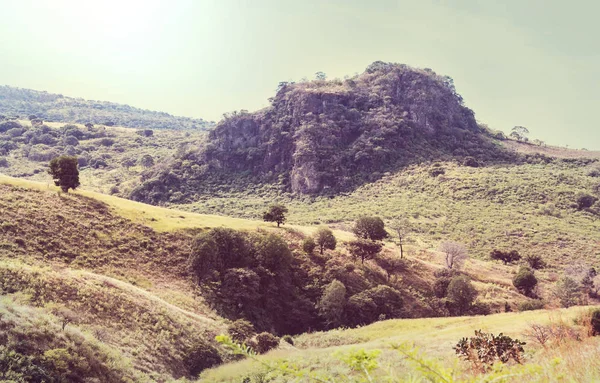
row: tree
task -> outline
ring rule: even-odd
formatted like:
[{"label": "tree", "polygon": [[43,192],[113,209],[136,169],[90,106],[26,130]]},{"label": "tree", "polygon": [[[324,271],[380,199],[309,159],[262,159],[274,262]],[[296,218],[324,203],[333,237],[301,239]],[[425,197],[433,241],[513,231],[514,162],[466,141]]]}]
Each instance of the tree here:
[{"label": "tree", "polygon": [[388,234],[385,229],[385,225],[382,219],[378,217],[371,217],[363,216],[356,221],[354,226],[352,230],[355,235],[359,238],[365,239],[369,239],[375,241],[381,240],[388,237]]},{"label": "tree", "polygon": [[460,268],[464,262],[468,257],[467,251],[463,245],[456,242],[447,241],[440,244],[440,250],[445,256],[445,262],[447,269],[453,269]]},{"label": "tree", "polygon": [[398,239],[398,243],[400,250],[400,259],[404,258],[403,257],[403,245],[411,229],[410,222],[406,219],[395,219],[389,226],[395,232]]},{"label": "tree", "polygon": [[346,288],[343,283],[337,280],[334,280],[326,286],[320,299],[317,306],[320,316],[324,318],[325,322],[330,326],[335,327],[339,326],[343,324],[343,316],[346,303]]},{"label": "tree", "polygon": [[494,260],[498,260],[502,261],[505,265],[518,261],[522,258],[516,250],[509,251],[511,252],[496,250],[496,249],[491,252],[490,257]]},{"label": "tree", "polygon": [[382,249],[382,245],[379,243],[371,240],[359,238],[359,239],[348,242],[348,247],[350,252],[352,256],[356,258],[360,258],[362,264],[367,259],[371,259],[375,257]]},{"label": "tree", "polygon": [[469,279],[465,276],[455,276],[450,282],[448,286],[446,295],[451,304],[452,308],[460,315],[465,314],[471,307],[477,295],[477,292]]},{"label": "tree", "polygon": [[49,173],[52,177],[56,186],[59,186],[63,192],[68,192],[69,188],[74,190],[80,185],[79,178],[78,161],[76,157],[66,156],[61,156],[51,160],[49,166]]},{"label": "tree", "polygon": [[274,204],[269,207],[268,210],[263,213],[263,220],[267,222],[276,222],[278,227],[286,221],[286,214],[288,213],[288,209],[284,205],[278,204]]},{"label": "tree", "polygon": [[511,131],[511,132],[510,136],[518,140],[519,141],[527,142],[528,140],[527,134],[528,135],[529,134],[529,130],[525,127],[521,126],[515,126]]},{"label": "tree", "polygon": [[537,270],[542,269],[547,266],[545,262],[541,256],[536,254],[530,254],[525,257],[525,260],[529,266],[533,269]]},{"label": "tree", "polygon": [[308,237],[304,239],[303,244],[303,251],[307,254],[312,254],[317,245],[315,241],[312,237]]},{"label": "tree", "polygon": [[388,281],[392,278],[390,277],[404,270],[406,266],[402,258],[399,258],[391,256],[382,256],[376,258],[376,263],[386,272]]},{"label": "tree", "polygon": [[581,287],[579,283],[572,278],[565,276],[556,283],[553,291],[553,295],[558,299],[562,307],[567,308],[576,305],[580,303],[581,295]]},{"label": "tree", "polygon": [[152,156],[147,154],[146,154],[142,156],[140,160],[140,165],[141,165],[145,168],[149,168],[153,166],[154,166],[154,160]]},{"label": "tree", "polygon": [[595,197],[587,194],[581,193],[580,195],[579,193],[577,200],[578,210],[583,210],[592,207],[594,204],[598,199]]},{"label": "tree", "polygon": [[534,274],[533,270],[530,267],[522,266],[517,274],[513,279],[513,285],[523,294],[527,296],[532,296],[534,290],[537,285],[538,281]]},{"label": "tree", "polygon": [[321,71],[319,71],[315,73],[315,77],[317,80],[324,81],[327,79],[327,75],[323,72]]},{"label": "tree", "polygon": [[325,249],[334,250],[337,244],[337,240],[330,229],[326,227],[321,227],[317,229],[314,235],[316,243],[320,250],[320,254],[324,254],[323,253]]}]

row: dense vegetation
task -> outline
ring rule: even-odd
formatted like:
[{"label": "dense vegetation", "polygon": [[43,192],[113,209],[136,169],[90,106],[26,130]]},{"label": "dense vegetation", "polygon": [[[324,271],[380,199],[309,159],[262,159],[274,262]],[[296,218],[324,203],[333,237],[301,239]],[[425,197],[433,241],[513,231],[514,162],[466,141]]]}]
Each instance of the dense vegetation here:
[{"label": "dense vegetation", "polygon": [[299,83],[282,83],[269,108],[253,113],[242,111],[227,115],[210,133],[208,145],[179,155],[171,161],[168,168],[157,168],[145,175],[143,184],[132,193],[133,199],[153,203],[194,201],[202,194],[210,194],[217,188],[242,189],[250,184],[273,183],[283,190],[301,194],[336,193],[381,178],[385,172],[396,170],[409,164],[435,160],[466,159],[473,166],[511,160],[513,156],[495,144],[486,130],[476,123],[473,112],[464,105],[450,78],[437,75],[431,70],[418,70],[404,65],[375,62],[363,74],[346,80],[317,80]]},{"label": "dense vegetation", "polygon": [[9,118],[24,119],[31,116],[35,119],[41,119],[45,121],[84,124],[89,123],[110,126],[120,126],[134,128],[165,129],[179,130],[184,129],[204,130],[210,128],[213,124],[204,120],[185,117],[174,116],[167,113],[141,109],[122,104],[103,101],[92,101],[39,91],[4,86],[0,86],[0,115]]},{"label": "dense vegetation", "polygon": [[80,173],[80,177],[85,188],[109,194],[124,195],[128,194],[132,185],[144,170],[170,157],[187,145],[197,146],[203,139],[205,133],[196,131],[183,131],[138,129],[128,129],[98,125],[89,125],[85,126],[72,124],[44,123],[36,120],[30,121],[0,120],[0,173],[42,181],[51,181],[47,174],[47,166],[49,161],[61,155],[77,156]]}]

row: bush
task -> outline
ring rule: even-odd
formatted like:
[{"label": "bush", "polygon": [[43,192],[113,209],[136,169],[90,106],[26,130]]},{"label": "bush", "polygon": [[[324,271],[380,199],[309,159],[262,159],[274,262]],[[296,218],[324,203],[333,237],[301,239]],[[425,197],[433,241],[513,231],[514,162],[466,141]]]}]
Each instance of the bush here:
[{"label": "bush", "polygon": [[521,258],[520,254],[515,250],[509,251],[504,251],[496,250],[496,249],[491,252],[490,257],[493,260],[500,260],[506,265],[510,263],[516,262],[520,260]]},{"label": "bush", "polygon": [[537,270],[542,269],[546,267],[546,263],[540,255],[535,254],[533,255],[526,255],[525,260],[529,266],[533,269]]},{"label": "bush", "polygon": [[475,337],[461,339],[453,348],[458,356],[463,359],[472,363],[475,368],[480,371],[488,371],[494,363],[499,362],[506,363],[511,360],[521,364],[523,357],[524,350],[523,346],[527,343],[509,337],[501,333],[497,336],[490,333],[485,333],[480,330],[475,330]]},{"label": "bush", "polygon": [[595,197],[587,194],[580,194],[577,199],[577,206],[579,210],[583,210],[592,207],[597,200],[599,200]]},{"label": "bush", "polygon": [[190,376],[195,378],[204,370],[213,367],[222,363],[222,359],[216,348],[209,344],[202,342],[198,342],[192,346],[184,359],[184,362],[188,370]]},{"label": "bush", "polygon": [[288,335],[286,335],[282,337],[282,340],[289,344],[293,346],[294,345],[294,341],[292,336]]},{"label": "bush", "polygon": [[542,300],[538,299],[529,299],[529,300],[522,302],[520,302],[517,306],[517,310],[521,312],[527,311],[540,310],[544,308],[544,304]]},{"label": "bush", "polygon": [[476,301],[477,302],[473,303],[469,311],[470,316],[471,315],[487,315],[491,314],[491,308],[489,304],[484,302]]},{"label": "bush", "polygon": [[592,311],[591,316],[591,323],[590,323],[592,331],[592,335],[595,336],[600,335],[600,309],[596,309]]},{"label": "bush", "polygon": [[567,308],[579,304],[581,299],[581,287],[579,283],[573,279],[569,277],[565,276],[559,280],[556,284],[553,292],[554,296],[558,299],[562,307]]},{"label": "bush", "polygon": [[538,281],[533,272],[533,270],[526,266],[522,266],[519,270],[518,274],[514,277],[513,281],[513,285],[519,290],[519,292],[527,296],[532,296],[534,290],[537,285]]},{"label": "bush", "polygon": [[263,354],[279,346],[279,339],[270,333],[266,332],[263,332],[255,336],[253,348],[259,354]]},{"label": "bush", "polygon": [[429,168],[428,174],[432,177],[438,177],[439,175],[443,175],[445,174],[445,170],[442,165],[441,163],[434,163],[430,169]]},{"label": "bush", "polygon": [[463,166],[471,167],[475,167],[476,168],[481,166],[481,164],[475,158],[471,157],[466,157],[463,161]]},{"label": "bush", "polygon": [[308,237],[304,239],[302,249],[303,247],[303,251],[307,254],[312,254],[317,245],[312,237]]},{"label": "bush", "polygon": [[235,321],[230,325],[228,329],[228,333],[232,339],[236,342],[241,343],[245,343],[248,339],[252,338],[255,334],[254,326],[248,321],[244,319],[240,319]]}]

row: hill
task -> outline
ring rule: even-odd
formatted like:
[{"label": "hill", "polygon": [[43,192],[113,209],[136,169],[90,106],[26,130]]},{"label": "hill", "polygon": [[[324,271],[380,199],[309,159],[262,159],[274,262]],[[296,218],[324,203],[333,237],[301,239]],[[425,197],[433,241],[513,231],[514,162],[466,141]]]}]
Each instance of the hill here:
[{"label": "hill", "polygon": [[[573,308],[568,310],[544,311],[535,311],[524,313],[506,313],[480,317],[409,319],[384,321],[356,329],[336,330],[301,335],[293,340],[294,344],[267,354],[205,371],[199,381],[216,382],[233,382],[246,381],[252,383],[263,381],[278,382],[296,381],[301,382],[443,382],[447,383],[464,382],[553,382],[565,379],[580,382],[591,382],[600,379],[598,367],[598,347],[600,339],[589,337],[586,326],[577,325],[574,320],[587,316],[588,308]],[[511,363],[497,363],[493,368],[483,372],[475,365],[459,361],[452,348],[461,338],[473,336],[474,331],[479,329],[496,334],[502,333],[526,342],[523,364]],[[551,335],[541,345],[531,331],[534,326],[565,332],[557,337]],[[566,331],[573,331],[567,336]]]},{"label": "hill", "polygon": [[205,138],[205,132],[199,131],[136,129],[131,128],[82,125],[23,120],[0,120],[0,172],[12,176],[40,181],[49,181],[47,170],[48,163],[52,158],[62,155],[73,155],[78,157],[82,183],[87,189],[115,195],[127,195],[144,170],[171,157],[187,146],[198,147]]},{"label": "hill", "polygon": [[375,62],[362,74],[347,80],[319,80],[297,83],[282,83],[270,106],[254,113],[243,111],[229,114],[210,132],[207,145],[177,156],[169,163],[145,174],[142,185],[132,192],[132,199],[153,203],[195,201],[201,194],[210,194],[215,188],[237,190],[260,184],[276,185],[279,189],[299,194],[335,194],[381,178],[385,172],[395,171],[409,164],[455,159],[462,160],[469,157],[476,163],[494,163],[513,160],[513,156],[495,143],[488,132],[476,123],[473,112],[464,105],[450,78],[437,75],[433,71],[416,69],[404,65]]},{"label": "hill", "polygon": [[110,126],[120,126],[134,128],[186,130],[204,130],[210,128],[213,124],[204,120],[186,117],[174,116],[167,113],[141,109],[122,104],[104,101],[93,101],[40,91],[4,86],[0,86],[0,115],[6,118],[27,118],[31,116],[45,121],[84,124],[89,123]]}]

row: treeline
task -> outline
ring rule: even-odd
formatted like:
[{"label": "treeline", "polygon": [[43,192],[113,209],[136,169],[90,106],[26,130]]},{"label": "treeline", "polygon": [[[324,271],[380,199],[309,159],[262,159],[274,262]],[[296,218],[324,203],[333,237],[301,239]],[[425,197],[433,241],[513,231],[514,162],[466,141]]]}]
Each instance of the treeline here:
[{"label": "treeline", "polygon": [[58,94],[6,86],[0,86],[0,114],[7,118],[26,119],[31,116],[36,118],[40,118],[46,121],[60,122],[101,124],[107,126],[120,126],[133,128],[172,129],[178,130],[189,129],[205,130],[211,127],[212,123],[204,120],[186,117],[174,116],[167,113],[147,110],[116,103],[103,101],[94,101],[68,97]]}]

